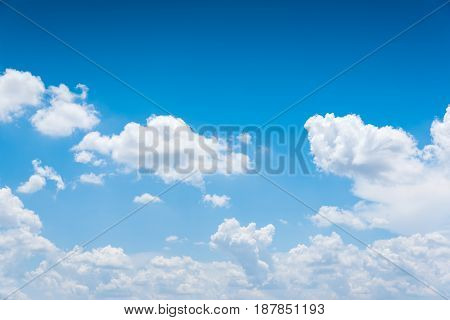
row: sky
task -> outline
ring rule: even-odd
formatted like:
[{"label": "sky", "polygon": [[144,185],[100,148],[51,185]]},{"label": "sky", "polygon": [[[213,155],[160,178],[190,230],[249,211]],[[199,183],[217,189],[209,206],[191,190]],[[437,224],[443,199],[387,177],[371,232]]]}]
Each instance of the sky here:
[{"label": "sky", "polygon": [[[137,169],[137,129],[185,128],[197,139],[204,139],[219,156],[219,166],[229,157],[254,163],[257,153],[294,158],[281,143],[261,144],[255,138],[241,139],[238,131],[228,140],[202,135],[203,126],[260,126],[328,80],[441,5],[444,1],[209,1],[140,1],[116,2],[94,1],[6,1],[11,7],[0,4],[0,240],[0,295],[14,294],[9,298],[80,298],[99,299],[128,298],[217,298],[438,299],[450,294],[450,212],[450,116],[449,64],[450,6],[446,6],[268,125],[285,133],[290,128],[308,132],[302,151],[309,173],[285,171],[263,177],[240,170],[210,174],[200,171],[186,181],[174,171],[140,174]],[[19,291],[14,290],[58,260],[71,253],[75,255]],[[144,208],[85,247],[80,246],[144,203]],[[193,148],[195,155],[203,153],[196,142],[181,140],[181,148]],[[428,285],[424,285],[376,254],[380,253]],[[316,211],[303,206],[298,198]]]}]

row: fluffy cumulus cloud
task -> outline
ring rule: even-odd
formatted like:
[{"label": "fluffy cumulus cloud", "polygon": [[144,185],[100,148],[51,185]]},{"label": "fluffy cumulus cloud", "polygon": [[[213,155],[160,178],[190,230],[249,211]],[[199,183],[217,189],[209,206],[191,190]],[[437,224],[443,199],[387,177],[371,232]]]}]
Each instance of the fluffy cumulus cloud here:
[{"label": "fluffy cumulus cloud", "polygon": [[249,157],[241,153],[232,151],[225,140],[213,137],[208,137],[195,133],[182,119],[171,116],[152,116],[147,119],[147,124],[143,126],[134,122],[128,123],[120,133],[109,136],[96,132],[89,132],[78,145],[74,146],[73,150],[77,155],[81,152],[90,152],[109,158],[126,171],[138,170],[142,173],[153,173],[167,183],[181,180],[199,186],[203,185],[205,174],[219,174],[226,175],[244,173],[251,167]]},{"label": "fluffy cumulus cloud", "polygon": [[257,230],[256,223],[251,223],[247,226],[241,226],[239,222],[235,219],[226,219],[218,228],[217,232],[211,236],[210,243],[210,247],[214,249],[219,249],[230,254],[241,264],[246,271],[248,276],[253,280],[258,282],[265,279],[269,270],[269,263],[270,257],[266,254],[265,249],[272,243],[272,239],[275,232],[275,227],[270,224]]},{"label": "fluffy cumulus cloud", "polygon": [[[311,238],[309,244],[301,244],[285,253],[278,253],[273,256],[274,270],[273,288],[279,297],[287,298],[294,296],[312,299],[317,298],[340,299],[344,298],[353,299],[386,299],[427,297],[440,298],[435,292],[423,285],[382,258],[369,249],[362,249],[350,244],[345,244],[339,235],[333,232],[330,236],[318,235]],[[438,233],[423,235],[416,235],[377,241],[371,244],[372,248],[381,253],[395,263],[415,275],[443,293],[448,295],[449,289],[449,273],[445,266],[449,258],[450,250],[449,237]]]},{"label": "fluffy cumulus cloud", "polygon": [[162,200],[157,196],[152,195],[148,193],[144,193],[140,195],[135,197],[133,201],[135,203],[141,204],[154,203],[161,202]]},{"label": "fluffy cumulus cloud", "polygon": [[[57,249],[51,242],[40,235],[42,224],[40,218],[32,211],[25,208],[22,202],[18,197],[14,195],[10,188],[3,186],[0,190],[0,294],[5,295],[12,290],[18,285],[18,278],[20,273],[26,272],[27,268],[33,268],[29,265],[31,257],[38,257],[42,258],[49,257],[56,253]],[[24,297],[20,293],[17,297]]]},{"label": "fluffy cumulus cloud", "polygon": [[[37,214],[25,207],[19,198],[12,193],[11,189],[5,187],[0,190],[0,295],[6,296],[26,281],[42,274],[39,278],[9,298],[62,299],[235,299],[248,298],[308,299],[317,298],[436,298],[436,294],[368,249],[345,243],[336,233],[312,236],[307,244],[299,244],[285,252],[269,250],[276,230],[271,224],[258,229],[253,222],[244,227],[235,219],[226,219],[209,239],[211,248],[227,254],[221,261],[202,262],[187,256],[176,256],[168,257],[147,253],[130,255],[120,248],[108,246],[86,250],[78,246],[69,251],[62,250],[41,235],[42,224]],[[418,234],[376,241],[370,245],[375,250],[445,294],[450,293],[450,272],[448,268],[450,257],[450,235],[436,232],[422,235]],[[52,264],[68,256],[54,268],[43,274]],[[168,242],[179,241],[178,236],[167,237]]]},{"label": "fluffy cumulus cloud", "polygon": [[42,81],[39,77],[33,75],[29,72],[24,72],[11,69],[6,69],[4,73],[0,77],[0,122],[11,122],[13,119],[22,115],[26,107],[38,107],[41,103],[42,97],[45,91],[45,87]]},{"label": "fluffy cumulus cloud", "polygon": [[23,183],[18,187],[17,191],[21,193],[27,193],[27,194],[36,192],[42,189],[46,185],[46,181],[50,180],[55,182],[57,190],[65,190],[65,184],[62,178],[52,167],[46,166],[42,167],[40,160],[37,159],[32,161],[32,164],[34,169],[34,173],[27,181]]},{"label": "fluffy cumulus cloud", "polygon": [[[351,179],[354,185],[352,191],[360,200],[351,210],[331,209],[325,206],[320,212],[336,219],[340,222],[360,229],[364,226],[383,228],[403,234],[441,230],[450,230],[450,217],[447,209],[450,205],[450,169],[448,159],[450,152],[450,109],[448,108],[443,120],[435,120],[431,128],[432,144],[420,149],[412,136],[401,129],[389,127],[377,127],[363,122],[361,118],[355,115],[336,117],[332,114],[311,117],[305,124],[315,164],[322,171]],[[312,219],[324,227],[323,216],[317,215]]]},{"label": "fluffy cumulus cloud", "polygon": [[58,86],[50,86],[46,88],[41,78],[33,75],[29,72],[25,72],[12,69],[7,69],[0,77],[0,122],[9,122],[23,115],[27,107],[33,107],[38,109],[30,119],[33,126],[42,134],[54,137],[65,137],[70,135],[77,130],[89,130],[99,123],[98,113],[95,109],[93,105],[86,103],[88,88],[84,85],[78,83],[77,88],[81,91],[78,94],[71,91],[66,85],[62,84]]},{"label": "fluffy cumulus cloud", "polygon": [[33,174],[27,181],[23,183],[18,187],[17,191],[21,193],[34,193],[42,189],[46,184],[46,179],[40,175],[38,174]]},{"label": "fluffy cumulus cloud", "polygon": [[388,126],[379,128],[363,122],[359,116],[349,115],[342,117],[336,117],[332,114],[328,114],[323,117],[318,115],[311,118],[306,122],[305,127],[308,131],[308,136],[315,164],[324,171],[358,180],[362,179],[377,182],[392,182],[403,181],[408,178],[410,174],[415,174],[423,170],[423,164],[419,158],[420,153],[417,147],[416,142],[411,136],[401,129],[396,129]]},{"label": "fluffy cumulus cloud", "polygon": [[10,228],[15,227],[37,231],[42,227],[41,221],[37,215],[33,211],[26,209],[20,199],[12,193],[11,189],[7,188],[0,188],[0,228]]},{"label": "fluffy cumulus cloud", "polygon": [[31,121],[35,128],[42,134],[55,137],[63,137],[70,136],[76,129],[85,130],[89,130],[99,123],[96,110],[92,105],[86,103],[88,87],[78,84],[77,88],[81,90],[81,94],[76,94],[70,91],[66,85],[62,84],[57,87],[51,85],[48,90],[51,97],[47,108],[40,109],[32,116]]},{"label": "fluffy cumulus cloud", "polygon": [[228,207],[230,203],[231,198],[229,196],[225,195],[219,195],[221,196],[214,194],[205,194],[203,197],[203,202],[205,203],[209,203],[212,207],[216,208],[217,207]]}]

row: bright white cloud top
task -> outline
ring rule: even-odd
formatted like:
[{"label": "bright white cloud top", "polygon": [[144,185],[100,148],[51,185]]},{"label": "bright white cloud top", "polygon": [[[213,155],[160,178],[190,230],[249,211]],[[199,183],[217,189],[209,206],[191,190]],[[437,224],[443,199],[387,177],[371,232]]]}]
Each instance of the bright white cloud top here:
[{"label": "bright white cloud top", "polygon": [[102,156],[107,157],[127,171],[140,170],[149,172],[161,178],[164,182],[169,183],[182,180],[196,186],[201,186],[204,182],[204,176],[210,174],[228,175],[245,173],[252,165],[247,155],[229,150],[226,141],[213,137],[206,137],[196,133],[181,119],[170,116],[151,116],[147,121],[146,127],[134,122],[128,123],[118,135],[103,135],[96,131],[88,133],[79,144],[73,147],[73,151],[77,153],[84,152],[94,152]]},{"label": "bright white cloud top", "polygon": [[57,86],[50,86],[46,89],[44,84],[40,77],[34,76],[29,72],[25,72],[12,69],[6,69],[3,75],[0,76],[0,122],[10,122],[23,115],[27,107],[33,107],[37,110],[30,120],[33,126],[42,134],[54,137],[66,137],[71,135],[77,130],[90,130],[100,122],[98,114],[93,105],[86,103],[88,88],[82,84],[78,84],[76,88],[82,91],[78,94],[73,93],[64,83]]},{"label": "bright white cloud top", "polygon": [[265,249],[271,244],[275,231],[275,227],[270,224],[257,230],[255,223],[251,223],[247,226],[241,226],[238,220],[234,219],[226,219],[218,228],[217,232],[211,236],[210,245],[212,249],[220,249],[231,254],[242,266],[246,272],[248,277],[254,282],[259,282],[264,281],[269,270],[269,261],[270,257],[265,253]]},{"label": "bright white cloud top", "polygon": [[6,69],[3,75],[0,75],[0,122],[11,122],[15,118],[22,116],[26,107],[36,107],[40,106],[42,97],[45,91],[45,87],[42,81],[39,77],[33,75],[29,72],[24,72],[11,69]]},{"label": "bright white cloud top", "polygon": [[85,103],[87,96],[88,87],[78,84],[77,88],[81,90],[81,94],[76,94],[70,91],[66,85],[62,84],[57,87],[51,86],[48,91],[51,97],[49,102],[51,106],[38,110],[31,119],[32,125],[41,133],[49,136],[58,137],[63,137],[70,136],[76,129],[85,130],[90,130],[99,123],[96,110],[93,106]]},{"label": "bright white cloud top", "polygon": [[[420,150],[413,137],[401,129],[389,127],[377,127],[365,123],[356,114],[337,118],[332,114],[311,117],[305,124],[315,164],[324,172],[347,177],[354,182],[352,193],[362,200],[356,204],[352,210],[331,209],[327,207],[322,208],[321,212],[336,219],[341,223],[360,229],[366,227],[378,227],[405,234],[450,229],[450,216],[447,211],[450,206],[450,166],[447,158],[450,153],[450,108],[447,109],[444,119],[434,121],[431,130],[433,143]],[[316,216],[312,219],[323,226],[323,217]]]}]

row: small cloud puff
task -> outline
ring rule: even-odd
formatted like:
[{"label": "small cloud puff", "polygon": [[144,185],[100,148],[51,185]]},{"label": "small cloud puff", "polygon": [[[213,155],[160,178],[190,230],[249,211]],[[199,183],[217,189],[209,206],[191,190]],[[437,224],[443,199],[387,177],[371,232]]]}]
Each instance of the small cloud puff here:
[{"label": "small cloud puff", "polygon": [[225,195],[221,195],[221,196],[214,194],[207,194],[203,196],[203,202],[206,203],[210,203],[213,208],[220,207],[228,207],[230,203],[231,198],[229,196]]},{"label": "small cloud puff", "polygon": [[171,242],[175,242],[179,241],[179,237],[175,235],[172,235],[167,237],[166,236],[165,241],[170,243]]},{"label": "small cloud puff", "polygon": [[105,175],[106,174],[98,174],[90,173],[88,174],[82,174],[79,179],[81,183],[88,184],[98,185],[102,185],[104,184],[104,180],[103,179]]},{"label": "small cloud puff", "polygon": [[144,194],[135,197],[133,201],[135,203],[141,204],[154,203],[162,202],[162,200],[157,196],[152,195],[148,193],[144,193]]}]

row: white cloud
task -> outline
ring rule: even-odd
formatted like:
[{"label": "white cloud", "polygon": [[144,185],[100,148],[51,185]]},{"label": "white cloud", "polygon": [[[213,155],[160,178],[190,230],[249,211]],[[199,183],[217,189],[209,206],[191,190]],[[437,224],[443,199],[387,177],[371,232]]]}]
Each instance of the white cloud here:
[{"label": "white cloud", "polygon": [[[39,235],[42,225],[40,218],[32,211],[25,208],[21,200],[11,192],[11,188],[4,187],[0,189],[0,294],[4,295],[16,288],[19,284],[21,279],[21,272],[25,272],[31,266],[29,262],[31,258],[39,256],[41,259],[46,256],[50,256],[55,253],[56,248],[50,241]],[[20,293],[18,297],[24,297]]]},{"label": "white cloud", "polygon": [[57,86],[50,86],[46,89],[40,77],[35,76],[28,72],[24,72],[12,69],[6,69],[4,73],[0,76],[0,122],[10,122],[23,115],[27,107],[39,108],[30,120],[33,126],[42,134],[54,137],[65,137],[70,135],[77,130],[89,130],[99,123],[98,114],[93,105],[86,103],[88,89],[85,85],[79,84],[76,87],[82,91],[78,94],[71,92],[67,86],[63,84]]},{"label": "white cloud", "polygon": [[6,69],[4,73],[0,77],[0,122],[11,122],[13,119],[22,115],[24,111],[25,107],[31,106],[32,107],[36,107],[41,104],[41,100],[45,90],[44,84],[40,78],[32,75],[30,72],[24,72],[12,69]]},{"label": "white cloud", "polygon": [[79,179],[81,183],[87,184],[102,185],[104,184],[104,180],[103,179],[105,175],[103,174],[99,174],[90,173],[86,174],[82,174]]},{"label": "white cloud", "polygon": [[[1,188],[0,194],[0,295],[6,295],[26,281],[39,274],[68,254],[72,257],[64,260],[55,268],[44,274],[12,298],[51,299],[265,299],[323,299],[331,298],[348,299],[384,299],[437,298],[434,293],[369,250],[346,243],[335,233],[311,237],[308,244],[300,244],[287,252],[273,252],[268,248],[272,242],[275,229],[271,224],[257,230],[254,222],[244,227],[235,219],[225,220],[211,237],[210,246],[215,249],[220,249],[231,254],[234,262],[226,261],[201,262],[185,256],[164,257],[146,253],[128,256],[123,249],[109,246],[85,250],[79,247],[66,251],[56,248],[51,242],[39,235],[42,226],[39,217],[33,212],[25,208],[19,198],[13,195],[9,188]],[[450,273],[448,267],[450,256],[450,239],[448,235],[436,233],[375,241],[371,247],[433,286],[444,292],[450,291]],[[28,262],[37,257],[45,259],[36,267]],[[169,237],[169,241],[176,241],[175,237]]]},{"label": "white cloud", "polygon": [[288,223],[289,222],[283,219],[279,219],[279,222],[282,224],[287,225]]},{"label": "white cloud", "polygon": [[90,152],[84,151],[82,151],[78,153],[75,153],[74,158],[76,162],[85,164],[89,163],[93,160],[94,156],[94,154]]},{"label": "white cloud", "polygon": [[450,104],[446,110],[443,120],[435,119],[432,124],[431,129],[431,133],[433,144],[425,147],[425,153],[433,159],[437,160],[440,164],[446,166],[448,169],[450,162]]},{"label": "white cloud", "polygon": [[404,181],[411,174],[416,174],[423,170],[423,165],[418,157],[420,153],[413,138],[403,130],[393,128],[388,126],[379,128],[369,124],[364,124],[358,115],[349,115],[342,117],[336,117],[332,114],[327,114],[323,117],[318,115],[312,117],[306,122],[305,127],[308,131],[308,137],[315,163],[321,170],[342,176],[346,176],[355,179],[364,179],[373,181],[392,182]]},{"label": "white cloud", "polygon": [[33,160],[32,162],[35,173],[49,180],[51,180],[55,182],[58,190],[64,190],[65,188],[65,184],[62,178],[53,168],[48,166],[42,167],[41,166],[41,161],[39,160]]},{"label": "white cloud", "polygon": [[231,199],[229,196],[223,195],[220,196],[215,194],[209,195],[211,194],[207,194],[203,196],[203,202],[206,203],[210,203],[212,207],[216,208],[217,207],[228,207]]},{"label": "white cloud", "polygon": [[105,161],[102,159],[97,159],[95,155],[93,153],[85,151],[80,151],[82,152],[75,153],[74,156],[74,160],[78,163],[88,164],[89,163],[95,166],[100,166],[105,164]]},{"label": "white cloud", "polygon": [[34,230],[40,230],[42,225],[40,220],[38,216],[32,211],[24,208],[23,204],[19,198],[13,195],[12,191],[7,187],[3,188],[0,188],[0,228],[6,228],[17,227],[29,229]]},{"label": "white cloud", "polygon": [[[84,252],[78,248],[80,255],[65,261],[57,268],[47,273],[23,291],[29,298],[59,298],[72,299],[76,298],[155,299],[246,299],[290,299],[294,297],[301,299],[366,299],[437,298],[434,293],[371,252],[352,245],[345,244],[337,234],[333,233],[329,236],[318,235],[311,238],[309,244],[300,244],[287,252],[277,252],[272,255],[269,269],[265,275],[257,280],[249,281],[249,277],[238,263],[224,261],[200,262],[190,257],[134,256],[127,255],[119,248],[107,247]],[[450,255],[450,243],[448,238],[438,234],[429,234],[395,238],[372,243],[373,247],[385,254],[396,263],[443,291],[450,289],[450,274],[447,266]],[[30,278],[46,269],[53,260],[45,260],[35,271],[27,273],[26,277]]]},{"label": "white cloud", "polygon": [[119,275],[132,265],[130,257],[125,254],[121,248],[115,248],[107,245],[106,247],[93,249],[89,251],[85,251],[78,247],[68,252],[61,252],[57,255],[42,261],[36,269],[26,273],[24,279],[29,279],[47,270],[55,261],[68,255],[72,258],[63,260],[56,268],[48,272],[30,285],[27,289],[27,297],[39,297],[47,299],[85,299],[94,298],[99,295],[97,287],[102,285],[103,281],[109,281],[114,277]]},{"label": "white cloud", "polygon": [[133,201],[136,203],[140,204],[153,203],[161,202],[161,199],[157,196],[152,195],[148,193],[144,193],[144,194],[135,197]]},{"label": "white cloud", "polygon": [[[368,249],[360,249],[353,245],[345,244],[339,235],[333,232],[330,236],[318,235],[310,238],[310,245],[300,244],[286,253],[278,253],[273,256],[275,294],[280,298],[287,298],[295,296],[301,299],[390,299],[427,297],[432,298],[439,298],[435,293],[395,267],[391,264]],[[449,272],[445,266],[450,256],[450,243],[449,238],[437,233],[432,233],[425,235],[415,235],[408,237],[399,237],[386,240],[375,241],[371,246],[394,262],[441,291],[448,291],[450,283]]]},{"label": "white cloud", "polygon": [[97,112],[93,106],[86,103],[88,87],[80,84],[76,86],[82,91],[79,95],[70,91],[66,85],[61,84],[57,87],[53,86],[49,86],[49,93],[51,97],[50,102],[50,106],[46,108],[38,110],[35,115],[32,116],[31,121],[35,128],[42,134],[55,137],[63,137],[70,136],[76,130],[89,130],[99,123]]},{"label": "white cloud", "polygon": [[341,226],[345,225],[358,230],[362,230],[369,227],[366,222],[361,219],[352,212],[350,211],[341,209],[337,207],[322,206],[317,214],[313,215],[311,219],[314,223],[320,227],[330,227],[333,223]]},{"label": "white cloud", "polygon": [[167,299],[171,298],[186,299],[210,299],[217,298],[221,299],[238,298],[244,298],[251,287],[247,281],[245,275],[240,267],[229,262],[199,262],[189,257],[166,257],[158,256],[149,259],[145,262],[145,266],[138,266],[137,272],[129,273],[125,273],[99,285],[96,292],[99,296],[106,297],[144,297],[147,299]]},{"label": "white cloud", "polygon": [[[311,237],[308,244],[300,244],[286,252],[266,252],[263,272],[258,265],[258,277],[255,277],[255,270],[249,268],[244,256],[249,255],[255,259],[255,248],[259,246],[266,248],[273,239],[265,230],[258,236],[256,228],[249,232],[248,228],[238,225],[221,240],[220,247],[231,251],[234,255],[240,257],[233,262],[201,262],[188,257],[142,256],[138,259],[127,255],[117,247],[108,250],[96,249],[98,251],[105,251],[102,258],[90,251],[86,253],[87,257],[81,257],[75,260],[64,262],[58,273],[45,275],[42,284],[36,283],[36,289],[51,283],[51,289],[44,291],[51,295],[60,294],[66,298],[74,297],[163,299],[176,298],[204,299],[245,298],[288,299],[294,297],[301,299],[332,299],[437,298],[434,293],[415,280],[369,250],[344,243],[340,236],[335,233]],[[373,242],[372,247],[396,263],[442,291],[450,289],[450,274],[448,268],[448,260],[450,256],[450,239],[438,232],[425,235],[415,235],[408,237],[400,237]],[[105,261],[101,266],[98,261]],[[263,255],[261,249],[258,254]]]},{"label": "white cloud", "polygon": [[166,243],[167,242],[175,242],[179,241],[179,237],[175,235],[172,235],[165,238]]},{"label": "white cloud", "polygon": [[[195,133],[182,119],[169,116],[153,116],[147,119],[147,125],[143,126],[133,122],[127,124],[119,135],[102,135],[98,132],[88,133],[79,144],[72,148],[75,153],[85,151],[94,152],[103,156],[108,156],[117,164],[127,171],[138,170],[147,171],[159,177],[166,183],[182,180],[197,186],[203,185],[205,174],[219,174],[224,175],[244,173],[250,166],[250,160],[246,155],[229,150],[226,141],[213,137],[209,138]],[[141,136],[141,159],[139,155],[140,150],[139,144]]]},{"label": "white cloud", "polygon": [[350,178],[354,184],[352,190],[353,194],[361,199],[352,211],[340,210],[340,214],[333,213],[339,219],[344,219],[352,225],[361,227],[361,223],[373,227],[383,228],[403,234],[412,234],[418,232],[430,232],[438,230],[450,230],[450,217],[446,209],[450,206],[450,169],[446,156],[450,151],[447,140],[450,123],[449,108],[443,121],[434,120],[431,130],[433,144],[419,150],[414,139],[403,130],[390,127],[377,127],[363,123],[359,116],[351,115],[336,118],[333,114],[312,117],[305,124],[316,166],[325,172]]},{"label": "white cloud", "polygon": [[42,189],[46,184],[47,179],[55,182],[57,190],[65,190],[65,184],[62,178],[52,167],[47,166],[41,167],[41,160],[36,159],[31,162],[35,173],[31,176],[30,176],[29,180],[21,184],[17,189],[18,192],[23,193],[27,193],[27,194],[36,192]]},{"label": "white cloud", "polygon": [[[106,267],[127,268],[127,266],[130,262],[130,258],[125,254],[123,249],[109,246],[98,248],[94,248],[90,251],[85,251],[79,247],[75,247],[71,252],[78,252],[70,259],[70,263],[92,265],[96,267]],[[86,273],[90,271],[84,268],[78,270]]]},{"label": "white cloud", "polygon": [[34,175],[30,176],[29,180],[25,182],[18,187],[17,191],[21,193],[33,193],[38,191],[42,189],[46,184],[46,179],[40,175],[36,174],[32,174]]},{"label": "white cloud", "polygon": [[210,247],[214,249],[219,249],[229,253],[241,264],[246,271],[247,275],[254,281],[260,281],[265,278],[269,269],[269,265],[268,258],[265,254],[265,248],[271,244],[273,236],[275,232],[275,227],[270,224],[257,230],[255,223],[251,223],[247,226],[241,226],[238,220],[234,219],[226,219],[218,228],[217,232],[211,236],[210,243]]}]

